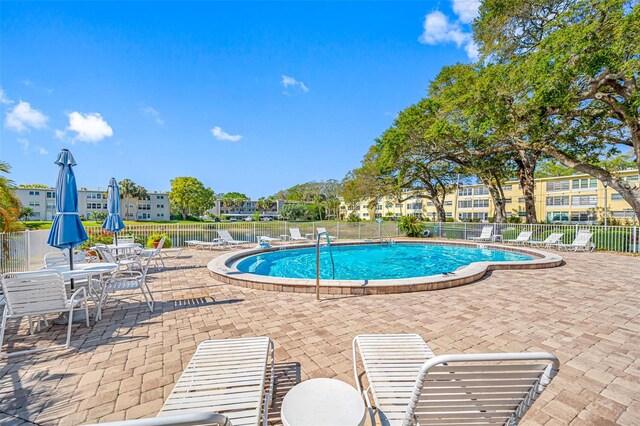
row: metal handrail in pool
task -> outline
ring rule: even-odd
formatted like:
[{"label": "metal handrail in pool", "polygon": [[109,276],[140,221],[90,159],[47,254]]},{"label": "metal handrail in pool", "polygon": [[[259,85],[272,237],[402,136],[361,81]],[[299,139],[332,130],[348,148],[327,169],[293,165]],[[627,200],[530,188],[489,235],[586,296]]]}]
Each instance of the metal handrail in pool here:
[{"label": "metal handrail in pool", "polygon": [[315,243],[316,249],[316,300],[319,301],[320,299],[320,240],[322,235],[324,235],[326,239],[329,250],[332,267],[332,279],[335,279],[335,266],[330,242],[330,238],[329,233],[325,231],[326,232],[319,232],[317,236],[316,245]]}]

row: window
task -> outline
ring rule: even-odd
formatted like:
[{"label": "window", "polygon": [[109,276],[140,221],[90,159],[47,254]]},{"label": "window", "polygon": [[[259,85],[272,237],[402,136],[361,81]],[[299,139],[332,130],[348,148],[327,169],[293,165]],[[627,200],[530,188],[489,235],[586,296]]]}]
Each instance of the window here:
[{"label": "window", "polygon": [[434,206],[434,203],[430,201],[428,203],[427,201],[427,206]]},{"label": "window", "polygon": [[[161,209],[165,207],[164,206],[163,204],[157,204],[157,208]],[[344,206],[341,206],[341,208],[344,208]]]},{"label": "window", "polygon": [[597,186],[597,180],[594,178],[584,178],[582,179],[574,179],[572,182],[572,189],[583,189],[596,188]]},{"label": "window", "polygon": [[577,206],[596,206],[597,204],[597,196],[595,195],[590,195],[586,196],[573,196],[571,197],[571,201],[572,205]]},{"label": "window", "polygon": [[398,208],[402,208],[403,204],[402,203],[398,203],[394,205],[396,206],[394,207]]},{"label": "window", "polygon": [[55,198],[55,192],[51,191],[47,191],[46,194],[46,198]]},{"label": "window", "polygon": [[472,219],[472,214],[467,212],[463,213],[459,213],[459,220],[466,221]]},{"label": "window", "polygon": [[87,199],[102,199],[102,194],[100,193],[88,193],[87,195]]},{"label": "window", "polygon": [[376,209],[374,210],[378,211],[382,211],[382,204],[377,204],[376,207]]},{"label": "window", "polygon": [[138,215],[138,219],[150,219],[151,217],[150,213],[139,213]]},{"label": "window", "polygon": [[164,213],[157,213],[157,215],[155,216],[160,217],[164,217]]},{"label": "window", "polygon": [[640,175],[631,175],[633,176],[628,176],[624,178],[624,180],[629,181],[636,181],[640,180]]},{"label": "window", "polygon": [[547,223],[548,222],[568,222],[569,220],[569,213],[567,212],[548,212],[546,216]]},{"label": "window", "polygon": [[408,205],[408,209],[413,210],[422,210],[422,203],[413,203]]},{"label": "window", "polygon": [[510,198],[506,198],[503,200],[505,204],[510,204],[512,203],[512,199]]},{"label": "window", "polygon": [[472,188],[462,188],[458,190],[458,196],[471,196],[473,192]]},{"label": "window", "polygon": [[484,221],[488,220],[488,213],[484,212],[481,212],[477,213],[473,213],[473,219],[484,220]]},{"label": "window", "polygon": [[488,208],[489,206],[489,200],[487,199],[475,199],[477,200],[473,200],[473,207]]},{"label": "window", "polygon": [[444,206],[452,206],[453,204],[453,202],[451,201],[444,201]]},{"label": "window", "polygon": [[446,212],[445,215],[447,217],[451,217],[454,215],[450,212]]},{"label": "window", "polygon": [[617,218],[634,218],[635,216],[633,210],[625,210],[621,211],[612,211],[611,213],[612,217]]},{"label": "window", "polygon": [[512,190],[512,185],[506,185],[502,187],[503,191],[508,191]]},{"label": "window", "polygon": [[518,211],[518,216],[521,217],[526,217],[526,211]]},{"label": "window", "polygon": [[571,220],[571,222],[589,222],[593,220],[593,215],[586,212],[572,212],[570,216]]},{"label": "window", "polygon": [[458,201],[458,207],[461,208],[471,208],[473,204],[472,205],[472,200],[462,200]]},{"label": "window", "polygon": [[30,207],[39,207],[40,205],[41,204],[37,201],[30,201],[29,204]]},{"label": "window", "polygon": [[382,218],[382,213],[375,213],[375,218]]},{"label": "window", "polygon": [[151,210],[151,204],[147,204],[149,203],[145,204],[138,204],[138,209],[141,210]]},{"label": "window", "polygon": [[623,200],[623,197],[618,193],[615,193],[611,194],[611,200]]},{"label": "window", "polygon": [[569,196],[550,196],[546,197],[546,206],[568,206],[569,204]]},{"label": "window", "polygon": [[569,190],[569,185],[570,181],[569,180],[565,180],[563,181],[551,181],[546,183],[546,189],[548,192],[561,191],[565,191]]},{"label": "window", "polygon": [[473,194],[474,196],[487,195],[489,194],[489,192],[488,188],[484,187],[479,187],[481,188],[474,188],[473,190]]},{"label": "window", "polygon": [[38,191],[29,191],[29,195],[36,196],[37,196],[41,193]]}]

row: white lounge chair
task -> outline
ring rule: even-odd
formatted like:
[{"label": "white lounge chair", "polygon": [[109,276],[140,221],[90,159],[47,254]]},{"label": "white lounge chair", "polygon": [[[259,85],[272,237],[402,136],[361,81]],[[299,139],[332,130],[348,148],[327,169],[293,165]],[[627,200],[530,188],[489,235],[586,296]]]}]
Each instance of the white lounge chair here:
[{"label": "white lounge chair", "polygon": [[[177,424],[201,424],[227,426],[227,418],[232,426],[257,426],[261,424],[267,426],[268,408],[272,401],[274,381],[274,343],[267,337],[257,337],[221,340],[209,340],[201,343],[155,419],[144,419],[112,423],[108,426],[165,426]],[[270,378],[269,391],[265,394],[266,372],[270,365]]]},{"label": "white lounge chair", "polygon": [[248,241],[236,240],[231,236],[228,230],[218,230],[217,232],[224,245],[235,246],[241,245],[250,243]]},{"label": "white lounge chair", "polygon": [[480,236],[476,237],[471,237],[470,239],[474,241],[480,241],[478,242],[487,241],[493,241],[493,226],[484,226],[482,229]]},{"label": "white lounge chair", "polygon": [[[68,299],[65,287],[64,280],[61,274],[57,272],[40,270],[35,272],[7,273],[2,275],[1,281],[5,302],[0,329],[0,356],[12,356],[45,350],[56,348],[68,348],[70,344],[73,315],[74,310],[81,309],[85,311],[86,325],[89,326],[89,316],[86,289],[82,287],[78,288]],[[29,325],[29,331],[33,332],[33,323],[30,317],[44,318],[44,316],[53,313],[68,313],[68,326],[66,343],[42,348],[14,352],[7,354],[2,354],[1,349],[8,319],[28,317]]]},{"label": "white lounge chair", "polygon": [[528,242],[531,238],[534,232],[530,231],[521,231],[519,235],[515,239],[511,239],[505,240],[502,242],[508,243],[523,244]]},{"label": "white lounge chair", "polygon": [[289,228],[290,235],[290,239],[294,241],[309,241],[309,239],[301,235],[299,228],[297,228],[291,227],[293,228]]},{"label": "white lounge chair", "polygon": [[113,254],[111,250],[106,245],[102,244],[96,244],[95,249],[101,257],[103,262],[114,263],[118,264],[119,267],[123,267],[129,270],[136,269],[142,269],[140,258],[136,255],[132,254],[127,255],[127,257],[117,258]]},{"label": "white lounge chair", "polygon": [[330,240],[336,240],[337,238],[337,237],[329,235],[326,229],[327,228],[321,227],[317,227],[317,234],[327,233],[324,235],[328,235]]},{"label": "white lounge chair", "polygon": [[[166,237],[162,237],[158,243],[157,248],[150,248],[141,250],[138,255],[140,263],[142,264],[146,258],[151,257],[154,261],[155,268],[157,271],[165,267],[164,261],[160,254],[166,241]],[[160,266],[161,263],[162,268]]]},{"label": "white lounge chair", "polygon": [[537,247],[550,248],[555,245],[559,244],[564,234],[565,233],[552,233],[541,241],[534,240],[530,240],[525,243]]},{"label": "white lounge chair", "polygon": [[557,246],[558,249],[562,249],[576,251],[592,251],[595,249],[595,245],[590,241],[592,237],[592,233],[586,230],[580,230],[576,235],[574,241],[570,244],[566,244],[558,243]]},{"label": "white lounge chair", "polygon": [[[361,390],[355,355],[359,352],[369,384],[363,395],[372,417],[372,423],[392,426],[399,425],[405,426],[437,424],[487,424],[516,425],[559,370],[559,361],[554,355],[545,352],[448,355],[435,356],[419,335],[362,335],[356,337],[353,343],[354,371],[359,390]],[[369,390],[374,397],[375,411],[368,396]]]}]

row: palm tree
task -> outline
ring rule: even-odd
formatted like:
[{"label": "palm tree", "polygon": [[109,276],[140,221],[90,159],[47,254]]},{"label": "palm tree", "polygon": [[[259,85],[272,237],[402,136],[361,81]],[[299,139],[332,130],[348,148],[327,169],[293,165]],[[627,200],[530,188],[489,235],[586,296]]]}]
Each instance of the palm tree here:
[{"label": "palm tree", "polygon": [[[137,199],[137,201],[145,200],[148,196],[148,191],[143,186],[139,185],[135,185],[134,191],[132,195],[132,197]],[[138,218],[138,214],[139,204],[140,203],[136,202],[136,211],[135,215],[136,221]]]},{"label": "palm tree", "polygon": [[[122,200],[125,200],[133,198],[135,193],[136,187],[137,186],[134,182],[129,179],[124,179],[118,183],[120,191],[120,196]],[[125,207],[126,211],[125,216],[128,220],[129,214],[129,202],[125,202]]]},{"label": "palm tree", "polygon": [[25,221],[29,219],[33,214],[33,209],[30,207],[24,207],[20,212],[19,218],[21,221]]},{"label": "palm tree", "polygon": [[264,216],[265,211],[268,210],[272,209],[276,202],[274,198],[270,197],[266,198],[262,197],[257,200],[256,204],[256,208],[261,211],[261,212]]},{"label": "palm tree", "polygon": [[[19,199],[15,194],[15,189],[16,187],[13,181],[4,176],[0,176],[0,232],[10,232],[18,229],[17,223],[20,215],[21,204]],[[0,173],[10,174],[11,167],[8,163],[0,161]]]}]

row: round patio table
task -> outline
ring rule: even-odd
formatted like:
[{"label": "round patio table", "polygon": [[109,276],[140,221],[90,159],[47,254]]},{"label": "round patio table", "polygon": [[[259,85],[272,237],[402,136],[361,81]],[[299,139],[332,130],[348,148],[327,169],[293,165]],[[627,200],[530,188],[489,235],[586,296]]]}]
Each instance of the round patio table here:
[{"label": "round patio table", "polygon": [[365,418],[365,405],[357,390],[348,384],[336,379],[318,378],[305,381],[293,387],[284,398],[281,410],[281,420],[285,426],[360,426],[364,424]]}]

